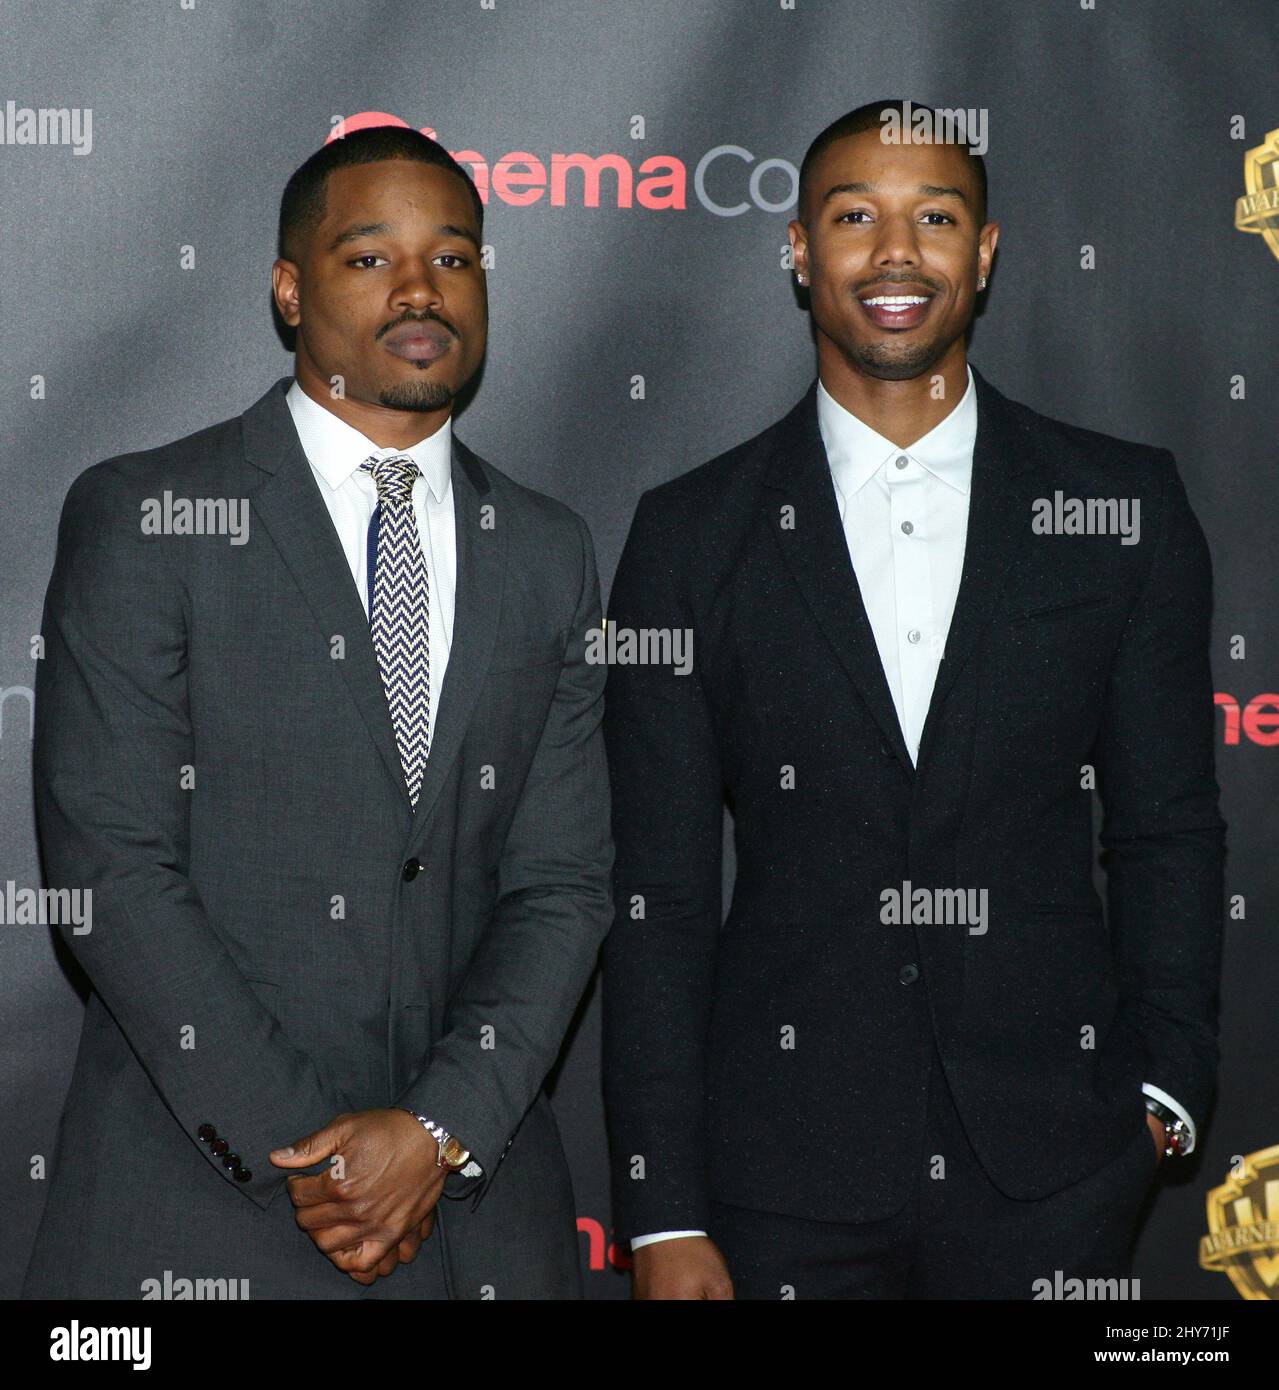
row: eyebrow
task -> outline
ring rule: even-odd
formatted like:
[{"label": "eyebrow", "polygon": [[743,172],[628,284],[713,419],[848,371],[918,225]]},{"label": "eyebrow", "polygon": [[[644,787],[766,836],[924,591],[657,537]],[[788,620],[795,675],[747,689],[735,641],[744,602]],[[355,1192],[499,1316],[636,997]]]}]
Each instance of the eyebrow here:
[{"label": "eyebrow", "polygon": [[[879,190],[879,184],[862,181],[857,181],[833,186],[824,194],[823,203],[840,194],[847,193],[873,193]],[[919,194],[925,197],[954,197],[967,204],[968,198],[964,191],[958,187],[926,184],[920,184],[918,190]]]},{"label": "eyebrow", "polygon": [[[345,244],[370,237],[392,234],[394,230],[390,223],[376,222],[351,226],[341,232],[330,245],[329,250],[334,251]],[[471,242],[477,250],[481,249],[477,235],[474,231],[466,227],[454,224],[439,224],[435,230],[437,235],[461,237]]]}]

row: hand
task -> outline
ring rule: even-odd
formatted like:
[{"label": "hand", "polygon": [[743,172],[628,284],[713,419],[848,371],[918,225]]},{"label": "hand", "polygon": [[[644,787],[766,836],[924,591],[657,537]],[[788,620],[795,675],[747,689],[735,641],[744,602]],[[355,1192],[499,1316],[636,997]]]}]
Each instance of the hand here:
[{"label": "hand", "polygon": [[323,1128],[269,1155],[275,1167],[307,1167],[339,1153],[342,1160],[342,1177],[336,1177],[331,1167],[322,1174],[290,1176],[288,1185],[298,1224],[335,1265],[365,1286],[392,1272],[399,1263],[409,1263],[432,1228],[435,1207],[450,1169],[437,1165],[438,1144],[407,1111],[387,1108],[340,1114]]},{"label": "hand", "polygon": [[1148,1111],[1146,1117],[1148,1126],[1154,1139],[1158,1155],[1158,1163],[1164,1162],[1167,1139],[1164,1123],[1154,1114]]},{"label": "hand", "polygon": [[[375,1277],[386,1277],[401,1264],[408,1264],[416,1257],[421,1245],[429,1236],[434,1225],[435,1213],[433,1209],[424,1220],[420,1228],[407,1234],[399,1243],[395,1250],[388,1253],[374,1273]],[[374,1280],[366,1275],[353,1275],[357,1282],[368,1284]]]},{"label": "hand", "polygon": [[643,1245],[633,1253],[633,1298],[645,1300],[733,1300],[734,1292],[727,1266],[718,1248],[707,1236],[672,1238]]}]

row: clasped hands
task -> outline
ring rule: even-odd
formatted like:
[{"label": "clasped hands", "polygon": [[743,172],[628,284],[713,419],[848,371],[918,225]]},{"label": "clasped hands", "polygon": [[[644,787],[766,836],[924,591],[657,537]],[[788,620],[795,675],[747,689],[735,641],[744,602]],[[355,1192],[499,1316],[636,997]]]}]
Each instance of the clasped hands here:
[{"label": "clasped hands", "polygon": [[304,1168],[338,1155],[341,1162],[316,1175],[301,1174],[289,1177],[287,1184],[298,1224],[337,1268],[365,1286],[392,1273],[399,1264],[411,1263],[433,1228],[436,1207],[451,1167],[438,1165],[438,1144],[431,1134],[407,1111],[386,1108],[340,1114],[322,1128],[269,1155],[272,1165],[283,1168]]}]

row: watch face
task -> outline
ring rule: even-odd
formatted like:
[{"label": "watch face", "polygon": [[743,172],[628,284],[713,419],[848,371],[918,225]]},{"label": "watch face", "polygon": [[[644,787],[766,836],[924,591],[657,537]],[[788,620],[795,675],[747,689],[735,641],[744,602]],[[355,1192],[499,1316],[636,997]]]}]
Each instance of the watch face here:
[{"label": "watch face", "polygon": [[458,1164],[466,1151],[461,1143],[456,1137],[450,1136],[442,1148],[442,1152],[445,1162],[451,1164]]}]

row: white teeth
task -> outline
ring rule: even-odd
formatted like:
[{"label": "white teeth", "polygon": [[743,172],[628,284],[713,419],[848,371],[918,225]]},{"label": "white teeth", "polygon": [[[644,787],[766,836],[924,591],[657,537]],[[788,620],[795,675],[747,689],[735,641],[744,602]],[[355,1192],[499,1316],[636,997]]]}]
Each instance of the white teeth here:
[{"label": "white teeth", "polygon": [[867,299],[862,302],[868,305],[895,310],[902,310],[928,302],[928,297],[916,296],[882,296]]}]

